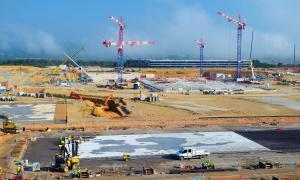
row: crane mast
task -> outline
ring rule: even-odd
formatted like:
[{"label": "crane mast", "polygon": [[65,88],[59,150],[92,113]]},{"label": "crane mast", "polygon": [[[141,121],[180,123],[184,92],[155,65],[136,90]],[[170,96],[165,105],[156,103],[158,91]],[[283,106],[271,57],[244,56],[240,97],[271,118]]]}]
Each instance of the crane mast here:
[{"label": "crane mast", "polygon": [[123,41],[123,33],[126,26],[123,21],[123,19],[121,16],[120,20],[112,16],[109,16],[109,20],[110,19],[116,23],[118,25],[119,25],[118,41],[116,42],[112,42],[108,40],[104,40],[102,43],[105,47],[115,46],[117,47],[118,55],[118,81],[119,83],[123,83],[124,82],[123,75],[124,68],[123,55],[123,46],[127,45],[132,46],[140,45],[155,44],[155,42],[153,41]]},{"label": "crane mast", "polygon": [[223,17],[229,22],[231,22],[237,24],[237,64],[236,79],[240,78],[241,76],[241,63],[242,45],[242,30],[244,30],[246,25],[246,24],[241,18],[239,14],[238,19],[238,20],[235,19],[227,15],[222,12],[218,12],[218,16],[219,15]]},{"label": "crane mast", "polygon": [[204,54],[203,56],[204,44],[205,44],[203,38],[198,39],[200,40],[196,40],[196,43],[199,45],[200,49],[200,78],[204,77],[203,76],[203,68]]}]

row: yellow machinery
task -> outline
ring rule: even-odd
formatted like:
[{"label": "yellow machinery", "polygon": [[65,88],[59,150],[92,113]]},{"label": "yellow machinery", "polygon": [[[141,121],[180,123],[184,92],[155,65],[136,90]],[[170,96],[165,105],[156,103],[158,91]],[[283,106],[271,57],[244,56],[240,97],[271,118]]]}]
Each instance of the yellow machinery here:
[{"label": "yellow machinery", "polygon": [[[77,147],[73,146],[75,142],[79,142],[77,141],[82,139],[81,138],[77,139],[79,138],[74,139],[74,137],[70,135],[71,136],[66,137],[62,137],[60,140],[59,147],[60,147],[59,154],[58,152],[55,156],[55,163],[53,167],[54,170],[57,171],[67,172],[70,170],[77,170],[79,163],[79,159],[73,156],[78,155],[76,154],[78,153],[74,151],[78,151],[74,149]],[[71,151],[70,153],[66,147],[67,143],[68,145],[73,144],[71,145],[72,149],[71,150],[69,149]]]},{"label": "yellow machinery", "polygon": [[55,163],[54,168],[56,171],[60,171],[67,172],[70,170],[76,169],[78,164],[79,164],[79,159],[74,157],[70,157],[70,158],[60,153],[59,153],[55,155]]},{"label": "yellow machinery", "polygon": [[129,154],[123,154],[122,157],[123,160],[126,161],[130,160],[131,158]]},{"label": "yellow machinery", "polygon": [[108,96],[104,102],[103,107],[104,110],[112,110],[116,108],[116,104],[115,99],[113,95],[109,95],[111,96]]},{"label": "yellow machinery", "polygon": [[214,163],[212,160],[209,159],[207,160],[206,161],[202,163],[202,169],[214,169],[215,168]]},{"label": "yellow machinery", "polygon": [[7,118],[3,120],[3,132],[8,133],[16,133],[17,127],[16,129],[16,124],[14,123],[12,119]]},{"label": "yellow machinery", "polygon": [[[69,61],[69,59],[66,59],[65,61],[54,69],[52,70],[50,74],[53,75],[59,75],[59,72],[63,66],[64,66],[67,61]],[[72,58],[76,56],[78,53],[84,49],[82,46],[81,48],[74,52],[73,53],[70,57]]]}]

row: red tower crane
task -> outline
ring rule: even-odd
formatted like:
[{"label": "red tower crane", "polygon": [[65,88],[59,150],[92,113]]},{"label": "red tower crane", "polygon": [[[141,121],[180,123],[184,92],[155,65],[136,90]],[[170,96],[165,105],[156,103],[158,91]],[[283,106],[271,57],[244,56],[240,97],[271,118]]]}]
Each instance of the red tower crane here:
[{"label": "red tower crane", "polygon": [[112,42],[108,40],[103,41],[103,45],[107,47],[114,46],[116,46],[118,49],[118,81],[119,83],[123,83],[123,72],[124,68],[123,61],[123,46],[128,45],[133,46],[140,45],[155,44],[155,42],[153,41],[123,41],[123,32],[126,26],[123,21],[122,17],[121,16],[120,20],[112,16],[109,16],[109,20],[110,19],[116,23],[118,26],[119,24],[119,38],[117,42]]},{"label": "red tower crane", "polygon": [[203,38],[199,38],[201,39],[196,40],[196,42],[200,47],[200,78],[202,78],[203,74],[203,63],[204,59],[203,52],[204,46],[205,44]]},{"label": "red tower crane", "polygon": [[234,23],[238,25],[237,28],[237,70],[236,77],[237,79],[240,78],[241,66],[241,56],[242,40],[242,30],[244,30],[246,25],[246,23],[241,18],[239,14],[238,19],[239,20],[237,20],[233,18],[228,16],[222,12],[218,12],[218,16],[219,15],[223,17],[230,22]]}]

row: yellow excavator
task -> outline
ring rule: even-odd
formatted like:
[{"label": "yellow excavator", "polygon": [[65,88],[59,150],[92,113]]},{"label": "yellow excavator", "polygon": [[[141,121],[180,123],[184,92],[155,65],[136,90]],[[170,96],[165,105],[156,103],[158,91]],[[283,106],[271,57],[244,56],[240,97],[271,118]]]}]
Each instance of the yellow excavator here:
[{"label": "yellow excavator", "polygon": [[[67,138],[65,137],[60,138],[59,151],[55,156],[55,162],[53,166],[52,165],[53,170],[63,172],[67,172],[70,170],[77,170],[80,161],[78,157],[74,157],[78,155],[77,154],[79,141],[81,141],[81,138],[77,139],[79,138],[76,139],[72,136],[68,136]],[[71,151],[70,149],[68,150],[67,146],[69,147],[71,144]],[[76,144],[77,142],[77,146],[74,145],[74,143]],[[71,152],[68,151],[70,150]]]},{"label": "yellow excavator", "polygon": [[8,118],[4,118],[3,123],[3,127],[2,131],[5,133],[16,133],[17,130],[16,125],[13,120],[13,119],[6,117]]},{"label": "yellow excavator", "polygon": [[79,163],[79,159],[75,157],[70,157],[62,155],[64,154],[58,153],[55,156],[55,164],[53,168],[57,171],[68,172],[69,170],[73,170],[77,168],[77,166]]}]

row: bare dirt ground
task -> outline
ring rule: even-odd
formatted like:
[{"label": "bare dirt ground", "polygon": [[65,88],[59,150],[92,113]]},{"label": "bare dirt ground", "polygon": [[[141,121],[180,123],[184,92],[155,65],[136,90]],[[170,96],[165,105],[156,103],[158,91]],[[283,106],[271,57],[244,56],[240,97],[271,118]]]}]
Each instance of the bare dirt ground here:
[{"label": "bare dirt ground", "polygon": [[55,110],[54,121],[66,121],[67,119],[67,113],[66,115],[67,111],[66,112],[67,107],[66,104],[59,103],[61,104],[56,104]]},{"label": "bare dirt ground", "polygon": [[[91,114],[91,110],[87,107],[85,102],[80,100],[68,100],[67,110],[68,124],[73,126],[82,127],[95,127],[96,124],[99,129],[108,128],[137,128],[158,127],[162,128],[207,125],[215,125],[230,124],[235,125],[246,123],[246,124],[265,123],[279,122],[288,123],[300,122],[299,111],[288,107],[265,103],[251,98],[254,97],[260,97],[283,98],[291,100],[299,94],[299,90],[294,90],[294,93],[284,94],[280,91],[278,92],[269,92],[261,94],[227,95],[204,95],[199,92],[193,93],[189,95],[185,95],[178,93],[159,93],[160,97],[160,102],[150,103],[130,100],[138,95],[140,91],[131,89],[119,90],[100,89],[89,85],[84,88],[78,89],[74,88],[54,87],[47,87],[46,91],[57,93],[62,93],[63,96],[70,94],[72,90],[84,95],[106,97],[112,94],[116,97],[122,97],[126,102],[127,108],[131,113],[121,118],[116,118],[96,117]],[[57,114],[61,114],[61,116],[65,116],[64,105],[59,105],[64,108],[58,108]],[[26,124],[26,127],[36,129],[38,125],[31,126]],[[142,90],[142,93],[149,94],[148,90]],[[56,129],[59,125],[48,126]]]},{"label": "bare dirt ground", "polygon": [[[300,85],[291,86],[273,85],[276,90],[259,93],[252,93],[240,95],[204,95],[200,92],[193,92],[188,95],[184,95],[180,93],[159,93],[160,101],[155,103],[132,101],[131,99],[139,95],[139,90],[128,89],[120,90],[114,90],[98,88],[93,84],[84,85],[76,84],[71,87],[63,87],[45,84],[40,84],[49,80],[47,73],[52,69],[31,67],[9,66],[0,71],[0,81],[9,81],[10,87],[17,85],[18,87],[16,91],[28,88],[42,88],[44,92],[55,96],[42,99],[27,97],[18,97],[16,102],[58,102],[55,111],[55,120],[63,120],[67,119],[67,123],[53,121],[53,123],[41,124],[19,123],[17,127],[21,130],[24,126],[26,131],[15,135],[0,135],[0,166],[10,173],[15,173],[10,157],[16,145],[18,145],[16,152],[22,149],[22,141],[18,144],[15,139],[24,138],[28,139],[33,136],[52,137],[68,134],[94,135],[99,134],[128,134],[163,132],[173,132],[197,130],[215,131],[250,128],[260,128],[264,129],[275,128],[299,128],[300,120],[300,111],[287,106],[268,103],[251,98],[269,97],[274,98],[283,98],[300,103]],[[102,165],[113,168],[119,166],[129,167],[134,166],[141,168],[141,166],[149,166],[158,167],[158,175],[142,177],[146,179],[195,179],[195,176],[204,177],[211,177],[211,179],[247,179],[275,175],[287,177],[296,177],[300,172],[299,167],[291,167],[288,161],[292,159],[300,159],[299,154],[270,152],[258,154],[242,154],[216,155],[211,157],[218,166],[232,165],[236,164],[240,165],[247,159],[258,157],[285,162],[285,166],[279,169],[267,170],[254,170],[240,169],[236,172],[204,173],[177,175],[171,175],[165,174],[166,167],[178,166],[179,161],[160,157],[153,157],[146,159],[138,159],[125,163],[115,159],[101,160],[94,167],[89,167],[89,161],[83,163],[86,167],[95,168]],[[91,110],[87,107],[85,102],[77,99],[68,99],[66,106],[64,97],[69,96],[72,91],[84,95],[105,98],[111,95],[125,100],[127,108],[131,113],[123,117],[118,118],[96,117],[91,114]],[[140,69],[140,74],[153,73],[159,78],[169,77],[174,78],[197,78],[199,73],[198,69]],[[104,176],[105,179],[140,179],[142,176]],[[27,175],[33,177],[39,175],[43,180],[50,174],[46,172],[28,174]],[[222,70],[212,69],[211,72],[234,73],[234,70]],[[202,160],[193,160],[186,163],[200,164]],[[300,79],[300,76],[290,76],[286,79]],[[142,92],[148,96],[151,92],[143,88]],[[54,173],[52,177],[62,175]],[[47,129],[49,132],[39,132]],[[246,69],[245,74],[251,72]]]},{"label": "bare dirt ground", "polygon": [[[159,93],[160,97],[160,102],[153,103],[141,102],[135,102],[130,99],[136,97],[137,97],[140,91],[131,89],[125,90],[116,90],[98,89],[94,87],[86,87],[86,89],[78,91],[81,94],[107,97],[112,94],[117,97],[121,97],[125,99],[127,104],[128,109],[132,112],[128,117],[129,119],[146,120],[149,118],[152,120],[164,118],[165,120],[188,119],[194,119],[203,116],[246,116],[275,115],[299,115],[299,111],[288,107],[275,105],[257,101],[247,97],[262,97],[264,96],[269,97],[278,96],[297,101],[297,96],[300,95],[298,90],[295,90],[293,94],[283,95],[281,93],[271,92],[273,93],[256,94],[252,93],[243,95],[204,95],[199,92],[192,93],[189,95],[185,95],[178,93]],[[59,93],[63,93],[63,95],[69,95],[73,89],[67,87],[64,91],[59,87],[48,87],[45,92]],[[78,116],[83,113],[78,109],[82,108],[80,101],[74,101],[71,109],[77,108]],[[150,94],[147,90],[143,90],[143,93]],[[91,118],[91,116],[87,116],[87,118]],[[77,90],[73,88],[74,91]]]}]

